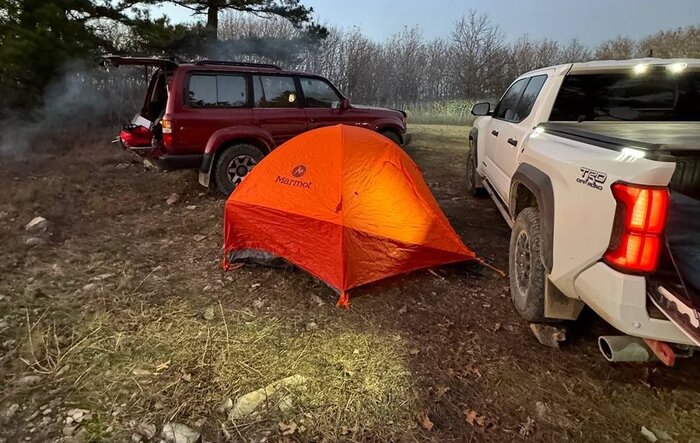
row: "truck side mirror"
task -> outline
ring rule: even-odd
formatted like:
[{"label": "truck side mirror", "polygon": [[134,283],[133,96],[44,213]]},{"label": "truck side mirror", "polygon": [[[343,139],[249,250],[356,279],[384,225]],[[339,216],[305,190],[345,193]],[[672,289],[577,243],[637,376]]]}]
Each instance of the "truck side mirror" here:
[{"label": "truck side mirror", "polygon": [[481,102],[475,104],[472,109],[471,112],[474,116],[485,116],[490,115],[490,103],[488,102]]},{"label": "truck side mirror", "polygon": [[344,98],[341,100],[340,107],[340,111],[345,111],[351,108],[350,100],[348,98]]}]

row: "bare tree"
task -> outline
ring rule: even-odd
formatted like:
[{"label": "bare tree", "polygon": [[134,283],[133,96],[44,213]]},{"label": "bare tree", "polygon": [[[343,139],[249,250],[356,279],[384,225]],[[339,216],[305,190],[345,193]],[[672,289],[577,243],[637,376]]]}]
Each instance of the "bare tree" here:
[{"label": "bare tree", "polygon": [[560,62],[565,63],[585,62],[590,60],[594,57],[589,48],[585,46],[576,38],[574,38],[565,46],[560,50]]},{"label": "bare tree", "polygon": [[457,22],[452,33],[452,41],[454,46],[455,56],[454,62],[458,63],[455,81],[464,97],[471,98],[496,94],[494,86],[502,84],[502,73],[507,60],[503,35],[498,26],[492,23],[489,17],[485,14],[480,14],[475,10],[471,10]]},{"label": "bare tree", "polygon": [[640,41],[639,46],[644,55],[652,54],[656,57],[679,58],[696,58],[700,57],[700,27],[696,26],[690,26],[685,28],[681,28],[659,32]]},{"label": "bare tree", "polygon": [[595,54],[595,58],[599,60],[620,60],[632,58],[638,55],[639,52],[637,43],[632,39],[627,37],[619,36],[614,39],[607,40],[601,43],[596,49]]}]

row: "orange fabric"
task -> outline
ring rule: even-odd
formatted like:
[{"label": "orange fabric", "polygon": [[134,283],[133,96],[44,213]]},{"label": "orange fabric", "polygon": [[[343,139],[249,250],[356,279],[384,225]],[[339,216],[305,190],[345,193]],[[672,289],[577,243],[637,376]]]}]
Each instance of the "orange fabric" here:
[{"label": "orange fabric", "polygon": [[[285,259],[321,279],[342,294],[349,289],[394,275],[422,268],[475,259],[475,254],[465,246],[450,225],[424,181],[420,170],[405,152],[383,136],[367,129],[337,125],[307,132],[280,146],[258,164],[238,187],[226,202],[224,228],[224,256],[244,250],[265,251]],[[338,301],[343,307],[348,304],[346,295]]]}]

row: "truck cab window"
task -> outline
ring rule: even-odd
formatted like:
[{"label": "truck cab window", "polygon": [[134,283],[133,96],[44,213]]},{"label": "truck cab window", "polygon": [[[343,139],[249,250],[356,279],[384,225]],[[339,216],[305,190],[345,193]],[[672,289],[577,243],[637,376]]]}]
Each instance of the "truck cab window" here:
[{"label": "truck cab window", "polygon": [[547,78],[547,75],[540,75],[529,78],[530,80],[525,89],[516,108],[512,121],[519,122],[528,117],[543,86]]},{"label": "truck cab window", "polygon": [[566,77],[554,104],[549,121],[700,121],[700,72],[685,72],[678,74],[672,74],[662,67],[657,67],[644,74],[638,75],[626,73],[575,74]]},{"label": "truck cab window", "polygon": [[512,121],[515,114],[516,107],[529,79],[525,78],[517,81],[509,88],[497,106],[494,113],[495,118]]}]

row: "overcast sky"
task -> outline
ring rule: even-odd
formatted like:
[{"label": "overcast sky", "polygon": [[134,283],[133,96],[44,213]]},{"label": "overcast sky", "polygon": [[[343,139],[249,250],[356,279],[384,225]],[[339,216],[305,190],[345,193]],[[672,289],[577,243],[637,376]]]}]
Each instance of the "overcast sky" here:
[{"label": "overcast sky", "polygon": [[[471,8],[487,13],[495,23],[499,25],[508,39],[514,39],[526,33],[535,38],[549,38],[560,41],[567,41],[576,37],[589,46],[595,46],[602,40],[622,35],[637,38],[665,29],[690,25],[700,25],[700,0],[458,0],[303,0],[303,4],[314,7],[316,19],[323,23],[343,27],[359,26],[370,39],[381,40],[407,26],[419,26],[426,37],[448,37],[455,21]],[[188,10],[172,6],[161,9],[178,22],[192,20]]]}]

